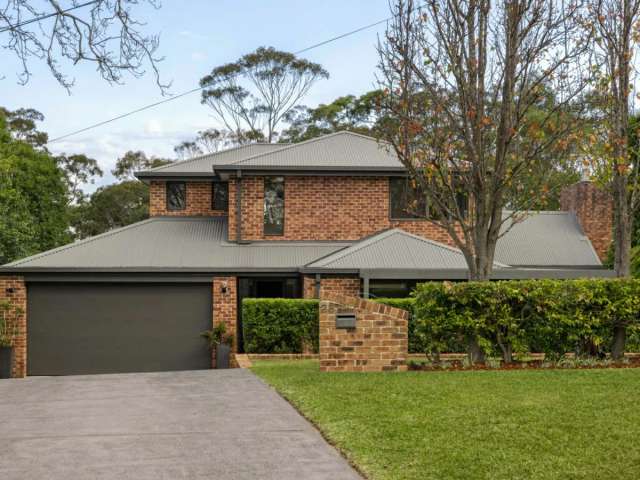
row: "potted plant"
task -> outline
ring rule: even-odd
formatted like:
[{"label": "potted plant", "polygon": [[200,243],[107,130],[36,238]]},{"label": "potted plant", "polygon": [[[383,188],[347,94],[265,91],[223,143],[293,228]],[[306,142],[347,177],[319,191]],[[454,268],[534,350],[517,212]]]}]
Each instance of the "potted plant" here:
[{"label": "potted plant", "polygon": [[[11,374],[14,356],[14,342],[17,331],[17,326],[14,321],[12,325],[9,325],[8,318],[11,307],[8,301],[0,302],[0,379],[11,378]],[[13,312],[17,315],[21,314],[20,309],[16,308]]]},{"label": "potted plant", "polygon": [[213,327],[213,329],[203,332],[202,335],[207,341],[211,350],[213,356],[215,356],[215,361],[216,369],[223,369],[230,368],[230,358],[233,341],[233,335],[226,332],[226,325],[224,322],[220,322]]}]

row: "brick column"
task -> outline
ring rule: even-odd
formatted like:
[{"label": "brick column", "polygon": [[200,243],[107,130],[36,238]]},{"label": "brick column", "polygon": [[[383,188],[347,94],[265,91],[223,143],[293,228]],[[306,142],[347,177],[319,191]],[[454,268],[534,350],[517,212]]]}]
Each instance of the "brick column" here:
[{"label": "brick column", "polygon": [[[236,351],[237,347],[237,333],[236,329],[237,321],[237,280],[235,276],[229,276],[227,277],[214,277],[212,283],[213,305],[213,324],[223,321],[226,325],[227,333],[231,333],[234,337],[234,341],[233,350]],[[224,293],[223,288],[227,290]]]},{"label": "brick column", "polygon": [[[26,286],[23,277],[17,276],[0,276],[0,301],[9,301],[12,308],[9,312],[7,321],[11,327],[17,327],[16,337],[14,341],[14,361],[12,373],[13,377],[20,378],[25,377],[27,372],[27,321],[26,317],[27,313],[27,295]],[[23,313],[17,314],[15,309],[20,309]]]},{"label": "brick column", "polygon": [[[320,309],[320,371],[403,371],[407,369],[406,362],[408,351],[408,322],[409,312],[363,299],[332,293],[325,293],[321,296]],[[336,315],[343,312],[354,313],[356,317],[356,329],[336,329]]]}]

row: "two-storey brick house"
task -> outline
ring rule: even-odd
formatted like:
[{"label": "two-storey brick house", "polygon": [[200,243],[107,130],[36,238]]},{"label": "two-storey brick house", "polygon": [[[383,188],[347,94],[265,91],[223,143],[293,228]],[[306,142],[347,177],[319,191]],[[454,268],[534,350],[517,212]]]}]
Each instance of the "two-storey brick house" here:
[{"label": "two-storey brick house", "polygon": [[[445,232],[428,221],[409,217],[406,207],[413,195],[404,169],[389,147],[363,135],[343,132],[292,145],[260,144],[243,146],[138,173],[138,178],[150,185],[150,219],[6,265],[0,271],[0,297],[6,297],[27,311],[17,319],[20,326],[16,375],[57,374],[207,368],[209,359],[199,332],[222,320],[236,336],[236,349],[244,348],[239,307],[243,297],[319,297],[325,290],[365,296],[406,295],[417,281],[468,278],[466,263]],[[562,212],[531,212],[498,242],[494,278],[567,278],[610,275],[601,263],[611,240],[611,200],[590,182],[580,182],[562,192]]]}]

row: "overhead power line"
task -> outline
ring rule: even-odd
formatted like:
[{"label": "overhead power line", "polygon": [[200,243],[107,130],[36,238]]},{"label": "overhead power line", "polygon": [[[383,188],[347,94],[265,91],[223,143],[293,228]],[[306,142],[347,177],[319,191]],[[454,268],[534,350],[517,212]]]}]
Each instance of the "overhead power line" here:
[{"label": "overhead power line", "polygon": [[0,33],[2,33],[22,27],[32,23],[39,22],[46,19],[63,14],[67,13],[71,11],[91,5],[97,3],[102,0],[94,0],[78,5],[62,10],[54,12],[40,16],[32,18],[23,22],[0,29]]},{"label": "overhead power line", "polygon": [[[141,107],[114,117],[83,128],[54,138],[48,141],[49,144],[93,129],[116,121],[169,102],[173,101],[204,89],[206,86],[201,87],[197,87],[173,96]],[[382,20],[363,26],[340,35],[336,36],[294,52],[294,55],[298,55],[347,37],[387,22],[393,18],[392,16]]]}]

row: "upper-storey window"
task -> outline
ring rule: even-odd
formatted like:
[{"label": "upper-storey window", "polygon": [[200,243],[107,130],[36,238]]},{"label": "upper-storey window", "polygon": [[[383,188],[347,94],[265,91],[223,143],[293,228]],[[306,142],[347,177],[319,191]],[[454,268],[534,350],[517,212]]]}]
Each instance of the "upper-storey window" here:
[{"label": "upper-storey window", "polygon": [[166,187],[166,204],[167,210],[171,211],[175,211],[184,210],[186,207],[186,186],[185,182],[167,182]]},{"label": "upper-storey window", "polygon": [[[430,205],[427,197],[411,178],[405,177],[400,178],[390,178],[390,214],[392,219],[408,219],[425,218],[434,220],[438,218],[438,213],[434,207]],[[468,197],[467,193],[463,188],[461,182],[455,182],[460,184],[456,192],[456,200],[457,206],[464,218],[467,214],[468,208]]]},{"label": "upper-storey window", "polygon": [[228,196],[229,198],[228,182],[213,182],[212,185],[212,209],[217,210],[228,211]]},{"label": "upper-storey window", "polygon": [[284,235],[284,214],[285,202],[284,177],[267,177],[264,181],[264,235]]}]

